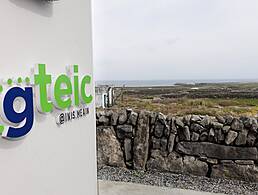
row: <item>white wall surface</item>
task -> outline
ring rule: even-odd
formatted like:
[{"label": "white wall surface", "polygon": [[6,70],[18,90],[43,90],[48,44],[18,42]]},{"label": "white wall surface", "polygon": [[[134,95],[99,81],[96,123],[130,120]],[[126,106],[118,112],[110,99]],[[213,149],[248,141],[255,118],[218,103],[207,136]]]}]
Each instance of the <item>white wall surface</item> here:
[{"label": "white wall surface", "polygon": [[[0,138],[0,162],[1,168],[0,181],[1,185],[0,194],[7,195],[96,195],[96,189],[95,130],[95,113],[93,104],[90,104],[90,115],[86,117],[63,125],[64,126],[58,127],[55,122],[55,113],[43,115],[35,111],[35,116],[33,129],[24,139],[17,141],[10,141]],[[91,13],[90,0],[61,0],[51,3],[43,3],[43,0],[1,0],[0,6],[0,78],[3,79],[29,76],[31,68],[38,63],[47,63],[47,72],[53,75],[58,75],[65,72],[66,65],[79,64],[79,75],[92,74],[91,17]],[[93,86],[91,86],[90,92],[94,93]]]}]

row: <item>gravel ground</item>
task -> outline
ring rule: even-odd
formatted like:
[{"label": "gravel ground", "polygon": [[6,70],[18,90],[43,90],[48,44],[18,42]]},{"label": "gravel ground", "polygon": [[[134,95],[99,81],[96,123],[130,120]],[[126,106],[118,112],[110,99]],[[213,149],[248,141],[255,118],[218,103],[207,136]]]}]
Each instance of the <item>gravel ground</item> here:
[{"label": "gravel ground", "polygon": [[148,185],[177,188],[208,192],[229,194],[236,195],[258,195],[258,183],[251,183],[239,181],[235,181],[222,179],[213,179],[205,177],[200,177],[185,175],[167,173],[155,171],[156,172],[144,172],[125,169],[110,167],[103,167],[98,170],[98,179],[103,180],[116,181],[138,183]]}]

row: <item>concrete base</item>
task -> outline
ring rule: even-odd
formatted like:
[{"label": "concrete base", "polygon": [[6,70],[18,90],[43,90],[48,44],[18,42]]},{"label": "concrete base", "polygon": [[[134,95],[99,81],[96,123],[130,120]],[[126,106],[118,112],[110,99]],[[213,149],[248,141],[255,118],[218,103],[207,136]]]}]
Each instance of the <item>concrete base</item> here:
[{"label": "concrete base", "polygon": [[[153,186],[149,186],[138,184],[128,183],[116,182],[104,181],[100,181],[98,182],[99,186],[99,195],[150,195],[191,195],[216,195],[214,194],[216,193],[200,192],[190,190],[186,190],[173,188],[159,187]],[[217,195],[219,195],[219,194],[215,194]]]}]

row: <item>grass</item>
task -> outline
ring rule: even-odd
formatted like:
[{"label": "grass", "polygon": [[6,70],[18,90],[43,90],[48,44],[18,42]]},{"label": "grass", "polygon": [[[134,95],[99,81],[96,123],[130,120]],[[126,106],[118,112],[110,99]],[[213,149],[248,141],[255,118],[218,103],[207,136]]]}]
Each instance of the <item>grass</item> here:
[{"label": "grass", "polygon": [[[124,108],[132,108],[136,110],[141,110],[143,109],[157,112],[161,112],[165,114],[180,115],[190,114],[211,115],[227,115],[229,114],[235,116],[258,116],[258,98],[255,99],[250,97],[258,97],[258,83],[253,82],[249,83],[201,83],[193,85],[185,84],[172,86],[156,87],[131,87],[124,89],[124,99],[118,98],[115,106],[117,109]],[[197,87],[199,90],[192,90],[192,87]],[[176,94],[183,94],[177,98]],[[199,97],[208,97],[206,98],[197,98]],[[215,96],[217,92],[219,96]],[[237,94],[238,98],[231,98],[236,97]],[[117,89],[119,93],[119,88],[117,88]],[[174,98],[168,98],[173,96]],[[219,97],[225,97],[223,98],[217,98]]]},{"label": "grass", "polygon": [[125,97],[123,102],[118,101],[116,107],[121,108],[132,108],[136,110],[141,110],[143,109],[157,112],[161,112],[165,114],[180,115],[190,114],[211,115],[227,115],[229,114],[235,116],[257,116],[258,112],[258,99],[245,98],[225,99],[220,98],[216,99],[207,98],[197,99],[179,98],[181,99],[171,99],[167,98],[163,99],[146,97],[147,98],[142,98],[136,97],[129,96]]}]

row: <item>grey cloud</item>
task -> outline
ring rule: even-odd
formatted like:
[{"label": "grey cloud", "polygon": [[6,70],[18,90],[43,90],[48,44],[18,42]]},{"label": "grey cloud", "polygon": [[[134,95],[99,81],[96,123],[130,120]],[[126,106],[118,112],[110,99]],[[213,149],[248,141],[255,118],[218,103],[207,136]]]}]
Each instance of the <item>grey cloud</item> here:
[{"label": "grey cloud", "polygon": [[93,32],[94,40],[94,53],[95,75],[98,80],[107,80],[126,79],[130,80],[149,79],[228,79],[257,78],[256,72],[258,72],[258,40],[257,36],[258,32],[258,1],[254,0],[245,1],[240,0],[149,0],[93,0],[93,20],[94,28]]}]

